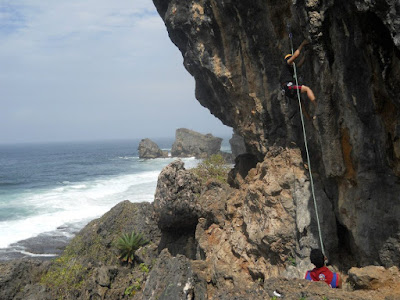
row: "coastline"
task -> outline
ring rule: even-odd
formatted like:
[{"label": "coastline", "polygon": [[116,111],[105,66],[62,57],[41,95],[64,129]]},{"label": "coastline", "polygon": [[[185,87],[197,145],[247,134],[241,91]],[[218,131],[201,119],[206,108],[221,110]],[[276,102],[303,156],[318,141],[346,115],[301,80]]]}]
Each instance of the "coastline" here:
[{"label": "coastline", "polygon": [[68,224],[59,226],[56,230],[42,233],[36,236],[21,240],[11,244],[5,248],[0,248],[0,262],[5,262],[23,258],[28,258],[44,260],[50,260],[60,255],[73,238],[88,222],[80,222],[78,223]]}]

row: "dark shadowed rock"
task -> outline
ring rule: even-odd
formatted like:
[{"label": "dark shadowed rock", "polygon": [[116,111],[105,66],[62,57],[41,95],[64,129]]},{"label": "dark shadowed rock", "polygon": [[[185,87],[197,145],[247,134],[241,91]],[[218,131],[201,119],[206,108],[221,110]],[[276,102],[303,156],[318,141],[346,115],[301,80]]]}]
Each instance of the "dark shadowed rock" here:
[{"label": "dark shadowed rock", "polygon": [[142,139],[138,146],[139,158],[144,158],[148,159],[155,158],[164,157],[168,157],[168,152],[166,151],[161,150],[157,144],[151,140],[147,138],[146,139]]},{"label": "dark shadowed rock", "polygon": [[156,191],[154,201],[154,206],[158,219],[158,224],[161,229],[172,229],[182,227],[191,227],[197,225],[197,220],[199,207],[197,201],[201,191],[201,181],[191,172],[187,171],[184,167],[184,163],[180,160],[176,160],[163,169],[158,178]]},{"label": "dark shadowed rock", "polygon": [[176,130],[175,140],[172,146],[171,155],[178,157],[190,157],[194,156],[198,158],[204,158],[210,156],[210,155],[219,153],[221,147],[222,139],[209,134],[204,135],[200,133],[185,128],[181,128]]},{"label": "dark shadowed rock", "polygon": [[247,154],[242,154],[236,157],[235,160],[235,165],[233,169],[229,172],[228,179],[229,184],[234,187],[239,188],[242,183],[243,183],[245,178],[250,170],[256,167],[256,166],[258,162],[257,158],[253,155],[249,153],[245,153]]}]

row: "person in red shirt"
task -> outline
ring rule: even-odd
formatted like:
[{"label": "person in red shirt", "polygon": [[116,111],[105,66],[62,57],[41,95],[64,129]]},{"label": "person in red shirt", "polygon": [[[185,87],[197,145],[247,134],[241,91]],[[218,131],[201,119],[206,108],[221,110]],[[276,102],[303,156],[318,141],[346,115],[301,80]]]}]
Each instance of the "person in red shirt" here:
[{"label": "person in red shirt", "polygon": [[316,268],[312,270],[307,271],[305,277],[306,280],[315,281],[323,281],[327,283],[330,287],[335,288],[340,288],[342,285],[342,280],[339,273],[335,273],[328,269],[325,265],[325,257],[320,249],[312,249],[310,255],[310,259],[312,264],[314,264]]}]

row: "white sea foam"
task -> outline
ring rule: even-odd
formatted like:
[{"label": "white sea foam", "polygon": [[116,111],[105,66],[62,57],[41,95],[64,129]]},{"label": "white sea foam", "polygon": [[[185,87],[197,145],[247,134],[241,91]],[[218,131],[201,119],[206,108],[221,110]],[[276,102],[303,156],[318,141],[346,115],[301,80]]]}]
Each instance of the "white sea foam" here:
[{"label": "white sea foam", "polygon": [[[18,201],[22,206],[30,210],[32,214],[22,219],[11,220],[0,222],[0,248],[6,248],[11,244],[21,240],[36,236],[42,233],[55,231],[58,227],[78,223],[81,228],[91,220],[100,216],[105,213],[118,203],[124,200],[129,200],[132,202],[149,202],[153,201],[158,176],[162,168],[174,159],[166,158],[168,159],[157,159],[143,162],[143,169],[147,171],[131,174],[98,178],[92,181],[78,182],[68,181],[64,181],[62,187],[57,187],[49,189],[43,189],[34,193],[23,193]],[[191,168],[197,164],[198,160],[191,158],[183,159],[186,168]]]},{"label": "white sea foam", "polygon": [[33,257],[54,257],[59,255],[57,254],[37,254],[26,251],[22,251],[24,250],[20,251],[20,253],[21,253],[28,256]]}]

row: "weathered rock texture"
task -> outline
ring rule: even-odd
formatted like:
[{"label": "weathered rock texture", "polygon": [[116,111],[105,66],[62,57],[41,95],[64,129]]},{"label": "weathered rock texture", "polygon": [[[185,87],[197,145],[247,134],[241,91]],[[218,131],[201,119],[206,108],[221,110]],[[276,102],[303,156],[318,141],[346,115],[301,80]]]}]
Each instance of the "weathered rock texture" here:
[{"label": "weathered rock texture", "polygon": [[147,138],[146,139],[142,139],[138,146],[139,158],[143,158],[150,159],[152,158],[167,157],[169,152],[161,150],[157,144],[151,140]]},{"label": "weathered rock texture", "polygon": [[[232,171],[229,180],[236,180],[240,188],[234,188],[210,179],[203,186],[191,171],[185,169],[182,161],[176,161],[167,166],[159,176],[154,204],[155,213],[161,233],[158,262],[149,275],[143,293],[143,299],[221,299],[268,299],[272,297],[274,289],[283,292],[285,299],[299,299],[303,297],[314,297],[318,299],[328,295],[336,299],[371,299],[381,295],[400,296],[400,291],[395,289],[397,282],[377,284],[388,288],[383,295],[381,289],[369,295],[363,292],[335,291],[320,283],[315,285],[302,280],[290,282],[272,277],[281,276],[302,278],[306,270],[311,267],[308,258],[310,247],[316,247],[318,243],[318,235],[315,221],[313,217],[313,205],[310,198],[309,183],[300,150],[273,146],[268,153],[265,160],[248,169]],[[331,203],[323,198],[320,217],[323,231],[332,238],[326,242],[327,248],[334,248],[337,243],[336,227],[331,227],[333,216],[329,213],[332,209]],[[246,163],[251,160],[245,155],[237,158],[237,163],[243,159]],[[385,276],[389,276],[398,269],[384,271]]]},{"label": "weathered rock texture", "polygon": [[[324,211],[331,223],[327,227],[338,231],[334,236],[324,233],[328,252],[340,254],[360,265],[377,264],[387,266],[400,265],[400,125],[399,121],[400,89],[400,7],[397,1],[288,0],[248,1],[234,0],[226,1],[204,0],[152,0],[165,23],[170,37],[183,54],[185,67],[195,78],[197,100],[225,124],[232,127],[244,139],[248,151],[262,161],[272,145],[288,146],[299,149],[304,153],[301,126],[297,101],[287,101],[280,93],[279,77],[283,64],[283,56],[291,51],[286,25],[291,24],[294,46],[299,45],[304,38],[311,42],[304,50],[305,63],[299,71],[299,81],[314,89],[318,104],[315,122],[309,116],[311,109],[307,100],[303,99],[303,108],[314,177],[318,188],[315,195],[323,207],[331,205],[331,209]],[[278,214],[272,207],[270,213]]]},{"label": "weathered rock texture", "polygon": [[349,271],[349,282],[353,285],[355,289],[361,289],[374,290],[378,288],[383,286],[396,285],[400,288],[400,276],[399,269],[395,267],[392,267],[387,270],[380,266],[369,266],[362,268],[351,268]]},{"label": "weathered rock texture", "polygon": [[204,135],[200,133],[185,128],[181,128],[176,130],[175,140],[172,146],[171,155],[177,157],[190,157],[194,156],[198,158],[204,158],[210,156],[210,155],[219,153],[221,146],[222,139],[209,134]]},{"label": "weathered rock texture", "polygon": [[[399,271],[395,266],[385,271],[383,267],[373,272],[361,269],[352,271],[354,282],[374,282],[374,290],[367,292],[363,290],[350,291],[349,286],[344,290],[333,290],[324,283],[313,283],[300,279],[274,278],[281,275],[302,278],[305,270],[312,266],[307,262],[308,248],[317,244],[316,224],[313,220],[309,192],[309,183],[299,150],[276,147],[270,149],[264,161],[257,164],[244,175],[244,170],[231,173],[231,180],[240,175],[239,188],[233,188],[227,184],[210,179],[204,184],[178,160],[170,164],[160,173],[154,203],[132,203],[124,201],[100,218],[91,222],[74,238],[61,257],[51,262],[32,262],[20,261],[0,264],[0,299],[127,299],[145,300],[168,299],[218,299],[222,300],[241,299],[271,299],[277,290],[287,299],[320,299],[324,296],[334,299],[397,299],[400,295],[398,284]],[[136,251],[136,263],[132,266],[119,261],[115,242],[122,232],[129,232],[133,230],[142,233],[151,243]],[[334,237],[336,228],[329,228],[332,216],[328,213],[321,213],[323,231]],[[324,200],[323,211],[329,212],[331,203]],[[326,244],[331,248],[336,242],[334,238]],[[370,288],[359,284],[357,288]]]}]

